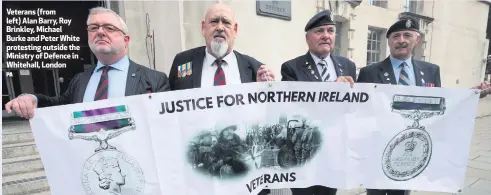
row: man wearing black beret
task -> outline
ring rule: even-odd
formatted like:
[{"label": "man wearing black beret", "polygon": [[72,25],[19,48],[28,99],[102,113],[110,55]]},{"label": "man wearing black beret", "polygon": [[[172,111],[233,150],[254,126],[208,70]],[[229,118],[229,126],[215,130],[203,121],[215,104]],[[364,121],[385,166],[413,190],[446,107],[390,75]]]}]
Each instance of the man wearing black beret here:
[{"label": "man wearing black beret", "polygon": [[[388,45],[390,49],[390,56],[383,61],[366,66],[361,69],[358,77],[357,82],[364,83],[379,83],[410,86],[441,87],[440,72],[439,66],[434,64],[413,59],[412,58],[412,52],[421,39],[418,22],[410,18],[403,18],[393,24],[387,31]],[[367,195],[409,195],[410,191],[402,190],[368,189],[367,190]]]},{"label": "man wearing black beret", "polygon": [[356,68],[355,63],[344,57],[331,55],[333,50],[334,50],[336,29],[332,14],[329,10],[325,10],[318,13],[309,20],[305,27],[306,37],[306,41],[310,50],[305,55],[301,55],[282,64],[281,71],[282,77],[282,81],[301,81],[324,82],[349,82],[353,87],[354,80],[356,77]]},{"label": "man wearing black beret", "polygon": [[[306,41],[310,50],[306,54],[290,60],[282,64],[281,71],[282,77],[282,81],[299,81],[322,82],[345,82],[349,83],[353,86],[356,75],[356,67],[354,63],[345,57],[331,55],[334,48],[336,30],[334,21],[330,11],[326,10],[318,13],[310,19],[305,27],[306,37]],[[307,188],[292,188],[292,195],[335,195],[338,189],[321,186],[312,186]]]},{"label": "man wearing black beret", "polygon": [[392,25],[387,31],[388,45],[390,49],[390,56],[383,61],[361,68],[357,81],[357,82],[368,83],[379,83],[399,85],[407,85],[431,87],[441,87],[440,73],[440,69],[437,65],[430,63],[412,59],[412,52],[421,39],[418,22],[411,18],[403,18]]},{"label": "man wearing black beret", "polygon": [[[388,45],[390,49],[390,56],[383,61],[366,66],[361,69],[358,77],[357,82],[364,83],[378,83],[409,86],[436,87],[441,87],[440,72],[439,66],[434,64],[413,59],[411,55],[415,47],[421,39],[418,22],[411,18],[403,18],[392,25],[387,31]],[[411,191],[405,190],[367,189],[367,195],[409,195]],[[482,98],[491,93],[491,85],[485,81],[472,88],[479,89],[481,94],[480,97]]]},{"label": "man wearing black beret", "polygon": [[413,59],[412,56],[412,52],[421,39],[418,22],[411,18],[403,18],[393,24],[387,31],[388,45],[390,49],[390,56],[383,61],[361,68],[357,81],[357,82],[368,83],[379,83],[399,85],[406,85],[432,87],[441,87],[440,73],[440,69],[437,65],[430,63]]}]

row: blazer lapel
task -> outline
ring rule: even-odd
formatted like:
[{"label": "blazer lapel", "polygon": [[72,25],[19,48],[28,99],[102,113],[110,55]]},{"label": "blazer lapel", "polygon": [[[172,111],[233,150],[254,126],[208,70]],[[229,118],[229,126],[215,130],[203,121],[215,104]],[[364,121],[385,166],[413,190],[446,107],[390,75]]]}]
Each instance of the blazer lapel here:
[{"label": "blazer lapel", "polygon": [[242,84],[243,83],[248,83],[253,81],[251,65],[245,61],[241,54],[235,51],[234,50],[235,57],[236,55],[237,62],[239,69],[240,76]]},{"label": "blazer lapel", "polygon": [[385,84],[392,84],[397,85],[397,81],[396,81],[392,66],[391,62],[389,57],[385,59],[380,67],[379,77],[380,77],[382,83]]},{"label": "blazer lapel", "polygon": [[84,97],[86,88],[87,88],[89,80],[92,75],[93,71],[95,70],[95,66],[88,71],[81,74],[80,77],[79,86],[76,87],[78,88],[76,91],[74,95],[74,103],[79,103],[83,102]]},{"label": "blazer lapel", "polygon": [[128,72],[127,77],[125,92],[125,96],[129,96],[133,95],[138,94],[138,85],[141,78],[141,75],[139,71],[139,67],[135,65],[133,61],[130,60],[130,64],[128,68]]},{"label": "blazer lapel", "polygon": [[200,88],[201,86],[201,80],[203,65],[203,63],[205,55],[205,47],[204,47],[198,51],[195,55],[196,56],[192,61],[192,72],[193,70],[192,79],[193,87],[196,88]]},{"label": "blazer lapel", "polygon": [[331,55],[330,56],[335,68],[336,74],[339,78],[339,76],[350,75],[346,73],[344,69],[344,66],[343,66],[337,61],[335,56]]},{"label": "blazer lapel", "polygon": [[319,73],[317,69],[317,66],[314,61],[312,57],[308,51],[307,54],[305,56],[305,62],[302,64],[301,65],[303,71],[311,81],[322,81]]},{"label": "blazer lapel", "polygon": [[424,69],[421,66],[417,61],[412,60],[412,61],[414,72],[416,86],[422,86],[422,85],[424,78],[424,72],[423,74]]}]

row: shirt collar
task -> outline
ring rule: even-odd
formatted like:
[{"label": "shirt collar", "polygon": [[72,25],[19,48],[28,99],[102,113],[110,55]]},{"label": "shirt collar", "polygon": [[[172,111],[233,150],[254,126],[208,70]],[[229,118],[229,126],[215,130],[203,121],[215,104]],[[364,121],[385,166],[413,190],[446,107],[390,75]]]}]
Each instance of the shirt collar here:
[{"label": "shirt collar", "polygon": [[[213,65],[213,64],[217,58],[212,55],[207,51],[209,51],[207,47],[205,48],[206,58],[210,60],[208,61],[210,66]],[[231,52],[227,54],[227,55],[222,58],[225,62],[228,62],[225,64],[230,64],[232,61],[231,57],[232,58],[236,56],[235,55],[234,50],[231,50]]]},{"label": "shirt collar", "polygon": [[403,62],[407,62],[406,63],[409,68],[412,68],[412,56],[411,56],[407,59],[404,61],[398,59],[393,57],[391,54],[390,57],[391,63],[393,68],[399,68],[401,63]]},{"label": "shirt collar", "polygon": [[[124,71],[128,69],[129,64],[129,60],[127,56],[125,54],[125,56],[115,63],[110,65],[108,65],[117,70]],[[97,65],[94,71],[96,72],[105,64],[103,64],[99,61],[98,60]]]},{"label": "shirt collar", "polygon": [[309,52],[313,59],[315,64],[318,65],[321,60],[325,60],[327,62],[330,56],[330,53],[328,54],[326,58],[322,59],[321,59],[315,55],[311,52]]}]

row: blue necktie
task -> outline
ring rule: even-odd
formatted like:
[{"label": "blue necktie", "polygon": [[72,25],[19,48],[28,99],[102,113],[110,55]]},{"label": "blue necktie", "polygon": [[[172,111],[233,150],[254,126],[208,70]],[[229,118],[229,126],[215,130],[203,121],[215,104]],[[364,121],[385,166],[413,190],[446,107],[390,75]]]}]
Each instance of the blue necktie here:
[{"label": "blue necktie", "polygon": [[399,66],[401,66],[401,70],[398,83],[400,85],[404,85],[408,86],[411,84],[409,84],[410,82],[409,77],[406,71],[406,63],[404,62]]}]

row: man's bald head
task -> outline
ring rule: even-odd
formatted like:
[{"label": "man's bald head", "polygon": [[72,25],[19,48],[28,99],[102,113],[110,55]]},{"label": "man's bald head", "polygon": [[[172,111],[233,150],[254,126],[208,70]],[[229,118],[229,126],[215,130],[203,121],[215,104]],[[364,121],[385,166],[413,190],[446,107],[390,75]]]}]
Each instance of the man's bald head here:
[{"label": "man's bald head", "polygon": [[227,5],[220,3],[218,3],[213,5],[207,10],[204,21],[202,21],[202,34],[205,38],[207,47],[211,55],[215,56],[217,58],[221,58],[228,54],[228,53],[232,51],[234,42],[237,32],[237,26],[232,9]]},{"label": "man's bald head", "polygon": [[235,22],[235,17],[233,11],[230,6],[227,5],[222,3],[218,3],[214,4],[209,8],[208,9],[205,16],[205,21],[211,18],[212,18],[213,15],[217,13],[223,13],[223,14],[228,16],[231,21]]}]

